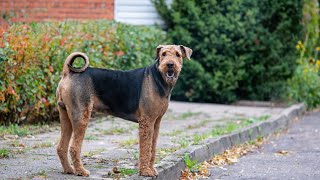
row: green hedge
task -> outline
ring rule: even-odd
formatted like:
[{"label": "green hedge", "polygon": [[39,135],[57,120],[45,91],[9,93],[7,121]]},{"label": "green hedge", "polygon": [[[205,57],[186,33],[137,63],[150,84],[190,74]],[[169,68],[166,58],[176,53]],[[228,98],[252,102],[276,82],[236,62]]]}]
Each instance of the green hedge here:
[{"label": "green hedge", "polygon": [[0,124],[19,123],[25,121],[49,121],[57,118],[55,94],[56,87],[60,79],[61,69],[67,56],[72,52],[77,51],[85,52],[90,57],[90,66],[117,69],[129,69],[142,67],[153,62],[157,45],[166,42],[166,35],[163,31],[153,27],[142,27],[126,25],[108,21],[100,20],[96,21],[78,22],[74,21],[24,24],[13,24],[7,29],[0,28]]},{"label": "green hedge", "polygon": [[288,82],[288,94],[289,100],[296,102],[303,102],[307,105],[309,109],[318,107],[320,104],[320,65],[320,15],[319,13],[320,11],[319,5],[320,1],[312,0],[305,0],[303,11],[304,17],[303,21],[304,27],[304,36],[301,41],[298,42],[296,46],[297,52],[299,52],[299,58],[297,58],[298,65],[292,78]]},{"label": "green hedge", "polygon": [[[300,22],[302,18],[302,0],[262,0],[258,1],[246,0],[226,0],[222,1],[212,0],[205,0],[201,1],[191,0],[173,0],[173,4],[169,6],[165,4],[165,0],[153,0],[158,11],[167,24],[168,31],[168,35],[175,44],[183,44],[193,49],[194,53],[192,59],[198,63],[186,63],[185,68],[193,71],[182,74],[181,79],[174,91],[173,98],[197,101],[222,102],[225,103],[240,99],[268,100],[280,97],[285,90],[287,79],[291,77],[296,66],[296,60],[295,44],[301,35],[302,27]],[[199,81],[202,82],[200,86]]]}]

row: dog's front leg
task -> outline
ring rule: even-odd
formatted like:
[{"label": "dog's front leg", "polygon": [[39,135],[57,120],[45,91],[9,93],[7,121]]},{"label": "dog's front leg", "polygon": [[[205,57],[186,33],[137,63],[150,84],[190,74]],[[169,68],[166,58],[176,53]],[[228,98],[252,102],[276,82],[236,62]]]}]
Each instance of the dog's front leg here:
[{"label": "dog's front leg", "polygon": [[159,131],[161,119],[163,117],[159,117],[156,121],[154,125],[154,131],[153,136],[152,143],[151,158],[149,166],[152,171],[153,171],[155,175],[158,175],[158,173],[156,169],[154,167],[156,156],[156,148],[157,142]]},{"label": "dog's front leg", "polygon": [[148,118],[141,118],[139,122],[139,145],[140,151],[139,158],[140,164],[139,162],[140,170],[140,175],[143,176],[155,176],[155,174],[154,172],[150,167],[151,154],[152,146],[153,135],[155,120],[152,120]]}]

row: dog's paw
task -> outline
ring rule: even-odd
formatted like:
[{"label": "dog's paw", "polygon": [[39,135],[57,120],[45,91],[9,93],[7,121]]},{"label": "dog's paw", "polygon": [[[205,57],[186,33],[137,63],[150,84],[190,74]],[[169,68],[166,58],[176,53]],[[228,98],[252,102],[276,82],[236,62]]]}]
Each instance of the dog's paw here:
[{"label": "dog's paw", "polygon": [[155,173],[152,169],[148,168],[144,168],[146,169],[141,169],[140,172],[140,176],[147,176],[152,177],[157,175]]},{"label": "dog's paw", "polygon": [[75,173],[74,174],[78,176],[86,176],[86,177],[90,175],[90,172],[87,170],[83,168],[79,169],[76,169]]},{"label": "dog's paw", "polygon": [[69,168],[64,169],[64,172],[62,173],[69,174],[74,174],[75,173],[74,169],[70,166]]},{"label": "dog's paw", "polygon": [[158,175],[158,171],[155,169],[157,168],[151,167],[150,168],[153,172],[156,177]]}]

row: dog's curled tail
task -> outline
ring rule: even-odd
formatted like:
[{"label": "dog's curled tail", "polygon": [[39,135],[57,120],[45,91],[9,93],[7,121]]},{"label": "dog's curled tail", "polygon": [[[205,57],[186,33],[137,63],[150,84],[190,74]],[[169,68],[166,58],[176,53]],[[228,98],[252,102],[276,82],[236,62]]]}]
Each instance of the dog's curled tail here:
[{"label": "dog's curled tail", "polygon": [[[89,64],[89,59],[85,53],[79,52],[75,52],[71,54],[70,54],[67,58],[64,64],[63,71],[63,75],[65,75],[69,72],[71,71],[74,72],[79,73],[85,71]],[[84,61],[84,65],[82,67],[78,68],[73,67],[72,65],[75,59],[79,57],[81,57]]]}]

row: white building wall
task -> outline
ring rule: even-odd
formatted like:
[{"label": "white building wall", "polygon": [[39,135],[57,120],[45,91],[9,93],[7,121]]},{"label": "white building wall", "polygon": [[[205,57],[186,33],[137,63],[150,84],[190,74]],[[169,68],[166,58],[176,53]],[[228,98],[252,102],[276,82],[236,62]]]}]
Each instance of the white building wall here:
[{"label": "white building wall", "polygon": [[[151,1],[152,0],[115,0],[114,3],[114,17],[116,21],[135,25],[152,25],[157,24],[162,26],[164,23],[161,19]],[[167,2],[171,1],[172,0],[167,0]]]}]

